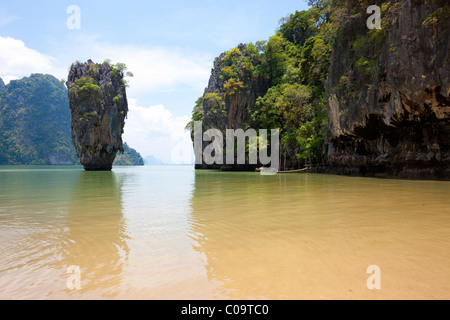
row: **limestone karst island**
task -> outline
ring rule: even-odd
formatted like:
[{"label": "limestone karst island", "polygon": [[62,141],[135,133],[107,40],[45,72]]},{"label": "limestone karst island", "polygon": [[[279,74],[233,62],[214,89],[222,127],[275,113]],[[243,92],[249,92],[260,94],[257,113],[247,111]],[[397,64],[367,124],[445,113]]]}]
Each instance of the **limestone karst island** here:
[{"label": "limestone karst island", "polygon": [[112,66],[107,62],[100,64],[96,64],[90,60],[83,64],[78,62],[72,65],[70,71],[67,82],[71,115],[72,140],[81,163],[87,171],[111,170],[117,151],[125,152],[122,145],[122,135],[128,108],[123,70],[116,66]]},{"label": "limestone karst island", "polygon": [[397,0],[158,1],[77,1],[73,4],[2,1],[0,12],[0,300],[155,300],[150,316],[159,312],[166,318],[238,318],[243,314],[256,318],[287,319],[299,313],[301,300],[449,300],[450,290],[450,2],[442,0]]}]

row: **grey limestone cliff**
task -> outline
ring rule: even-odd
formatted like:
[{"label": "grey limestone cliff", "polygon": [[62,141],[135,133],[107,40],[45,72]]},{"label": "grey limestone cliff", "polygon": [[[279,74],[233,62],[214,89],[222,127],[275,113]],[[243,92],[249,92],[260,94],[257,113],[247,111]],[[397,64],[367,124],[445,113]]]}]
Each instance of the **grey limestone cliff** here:
[{"label": "grey limestone cliff", "polygon": [[365,16],[353,16],[343,27],[340,37],[333,51],[327,89],[329,99],[328,108],[329,119],[328,158],[331,171],[346,174],[415,178],[450,178],[450,56],[450,18],[429,20],[435,13],[443,10],[444,1],[418,1],[406,0],[391,3],[383,13],[383,30],[368,30],[365,26]]},{"label": "grey limestone cliff", "polygon": [[[241,61],[247,57],[246,49],[247,45],[243,44],[239,44],[236,48],[222,54],[215,59],[214,68],[212,69],[208,84],[204,91],[203,96],[198,100],[195,110],[201,109],[203,126],[203,130],[212,129],[212,128],[221,130],[225,138],[225,129],[244,129],[250,123],[249,114],[250,107],[254,105],[257,99],[267,93],[268,85],[264,78],[254,75],[250,76],[245,74],[240,75],[240,81],[235,82],[227,80],[224,74],[224,68],[229,67],[231,63],[227,57],[234,54],[240,72],[244,74]],[[196,169],[215,168],[219,168],[223,170],[255,170],[255,165],[208,165],[204,163],[196,165]],[[252,61],[253,67],[256,67],[261,61]],[[203,148],[209,143],[205,142]],[[230,87],[230,83],[235,84]]]},{"label": "grey limestone cliff", "polygon": [[75,63],[71,66],[67,84],[69,90],[68,94],[71,113],[72,140],[81,163],[86,170],[111,170],[117,152],[123,152],[122,134],[128,109],[123,71],[108,63],[97,64],[89,60],[85,63]]}]

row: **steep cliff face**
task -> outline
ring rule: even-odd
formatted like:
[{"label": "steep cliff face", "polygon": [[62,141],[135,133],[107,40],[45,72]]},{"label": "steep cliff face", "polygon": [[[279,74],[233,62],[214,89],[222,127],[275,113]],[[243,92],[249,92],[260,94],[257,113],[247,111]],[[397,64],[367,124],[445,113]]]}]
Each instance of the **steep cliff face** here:
[{"label": "steep cliff face", "polygon": [[[214,117],[215,109],[217,109],[216,101],[209,99],[204,99],[203,106],[207,127],[209,123],[212,127],[222,129],[233,129],[244,128],[244,125],[249,122],[248,112],[250,107],[254,105],[257,98],[263,96],[267,91],[267,83],[260,77],[240,77],[239,81],[233,82],[231,77],[227,82],[226,68],[229,67],[229,59],[227,59],[227,53],[223,53],[219,57],[215,59],[214,67],[212,70],[208,86],[204,92],[204,98],[211,94],[216,94],[223,98],[224,104],[223,109],[225,112],[220,117]],[[236,48],[245,58],[245,44],[241,44]],[[242,65],[238,65],[239,69],[242,73]]]},{"label": "steep cliff face", "polygon": [[[224,138],[226,129],[246,129],[250,125],[249,112],[250,107],[254,105],[258,97],[264,96],[268,89],[266,81],[262,78],[251,73],[248,69],[254,69],[260,62],[255,59],[251,59],[250,55],[247,51],[247,45],[241,44],[239,46],[224,53],[215,59],[214,66],[212,70],[208,85],[205,89],[204,94],[198,101],[193,113],[197,113],[197,119],[194,114],[194,120],[202,121],[203,125],[203,131],[210,129],[217,129],[222,131]],[[204,163],[201,165],[196,165],[196,169],[207,168],[220,168],[224,170],[245,170],[254,169],[256,166],[242,165],[208,165]],[[204,148],[212,142],[205,142],[203,148]]]},{"label": "steep cliff face", "polygon": [[341,26],[340,33],[332,54],[330,72],[327,84],[329,124],[328,147],[328,160],[331,171],[347,174],[389,176],[415,178],[450,178],[450,72],[449,59],[450,19],[444,15],[435,14],[448,11],[448,5],[444,5],[444,1],[421,1],[406,0],[398,2],[382,2],[382,30],[369,30],[366,26],[367,15],[353,15],[350,11],[348,22]]},{"label": "steep cliff face", "polygon": [[5,86],[4,82],[3,81],[1,77],[0,80],[0,90],[2,90]]},{"label": "steep cliff face", "polygon": [[96,64],[89,59],[87,63],[76,63],[71,66],[67,84],[69,91],[68,95],[71,113],[72,140],[81,163],[86,170],[111,170],[117,151],[123,152],[122,138],[124,123],[128,109],[123,71],[108,63]]}]

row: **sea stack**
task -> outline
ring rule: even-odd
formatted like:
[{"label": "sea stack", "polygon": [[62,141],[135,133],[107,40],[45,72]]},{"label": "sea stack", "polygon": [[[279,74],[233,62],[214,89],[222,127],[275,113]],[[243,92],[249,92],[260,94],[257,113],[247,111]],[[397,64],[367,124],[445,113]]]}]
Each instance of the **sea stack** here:
[{"label": "sea stack", "polygon": [[81,163],[86,171],[108,171],[112,169],[112,165],[118,151],[123,152],[122,134],[128,109],[126,94],[126,84],[124,78],[124,73],[125,68],[123,64],[111,65],[108,61],[98,64],[89,60],[85,63],[76,62],[71,66],[67,82],[69,102],[71,113],[71,124],[72,140]]}]

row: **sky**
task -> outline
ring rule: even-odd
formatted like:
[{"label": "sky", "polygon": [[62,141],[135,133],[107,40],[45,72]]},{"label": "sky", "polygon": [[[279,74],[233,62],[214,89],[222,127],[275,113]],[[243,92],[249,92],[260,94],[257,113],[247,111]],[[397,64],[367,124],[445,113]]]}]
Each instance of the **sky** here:
[{"label": "sky", "polygon": [[207,0],[187,0],[145,1],[141,0],[113,1],[96,0],[86,1],[45,0],[35,1],[14,0],[0,2],[0,76],[5,83],[36,73],[52,74],[59,79],[67,79],[69,67],[75,61],[85,62],[89,59],[100,63],[109,58],[113,63],[123,62],[135,76],[127,79],[130,86],[127,90],[129,109],[123,140],[139,152],[145,158],[151,156],[165,163],[184,164],[193,163],[192,144],[188,133],[184,129],[190,118],[195,101],[202,96],[207,85],[215,57],[239,44],[266,40],[276,32],[280,19],[298,10],[307,9],[307,0],[238,0],[227,1]]}]

